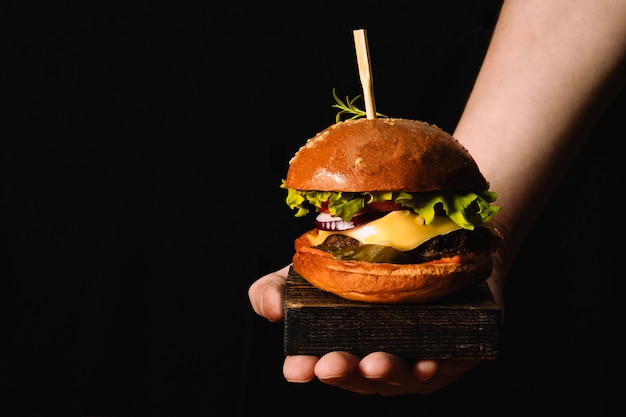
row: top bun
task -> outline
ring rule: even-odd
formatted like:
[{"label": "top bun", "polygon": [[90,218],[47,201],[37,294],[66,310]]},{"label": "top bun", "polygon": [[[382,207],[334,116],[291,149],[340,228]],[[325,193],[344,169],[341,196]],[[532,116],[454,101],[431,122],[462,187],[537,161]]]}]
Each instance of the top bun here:
[{"label": "top bun", "polygon": [[358,192],[379,191],[397,191],[418,192],[459,189],[488,189],[488,184],[468,151],[452,136],[436,126],[420,121],[395,118],[384,118],[368,119],[362,118],[339,122],[320,132],[299,149],[290,161],[285,186],[293,189],[306,190]]}]

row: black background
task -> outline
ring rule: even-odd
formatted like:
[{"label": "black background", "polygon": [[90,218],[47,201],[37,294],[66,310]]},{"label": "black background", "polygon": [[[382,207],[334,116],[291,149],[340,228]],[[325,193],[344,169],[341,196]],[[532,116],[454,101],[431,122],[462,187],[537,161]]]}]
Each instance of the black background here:
[{"label": "black background", "polygon": [[322,415],[405,415],[407,408],[415,415],[528,415],[539,410],[549,413],[603,415],[612,278],[615,274],[616,234],[624,190],[617,186],[617,153],[612,150],[626,105],[622,93],[593,132],[592,137],[530,235],[509,280],[501,359],[478,366],[455,384],[431,396],[378,397],[356,395],[318,384],[290,385],[282,377],[282,325],[256,317],[247,301],[247,287],[257,278],[290,262],[293,238],[310,227],[310,219],[295,219],[284,203],[285,192],[279,186],[291,155],[313,134],[334,122],[332,88],[341,96],[361,94],[351,30],[367,28],[377,108],[386,115],[425,120],[453,131],[482,59],[500,2],[486,0],[473,2],[293,2],[282,4],[259,2],[72,2],[18,3],[1,15],[2,127],[2,267],[0,283],[3,335],[0,380],[7,410],[14,404],[22,415],[297,415],[305,412]]}]

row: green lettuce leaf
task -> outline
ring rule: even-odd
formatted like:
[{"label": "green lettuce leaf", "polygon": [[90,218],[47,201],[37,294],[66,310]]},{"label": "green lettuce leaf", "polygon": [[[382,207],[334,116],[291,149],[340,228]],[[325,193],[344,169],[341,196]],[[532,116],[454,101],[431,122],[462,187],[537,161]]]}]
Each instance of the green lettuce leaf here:
[{"label": "green lettuce leaf", "polygon": [[350,221],[355,214],[364,208],[366,204],[384,201],[392,201],[400,204],[423,216],[427,225],[433,221],[436,215],[446,215],[462,228],[473,230],[475,226],[487,222],[500,211],[500,207],[491,204],[498,198],[496,193],[488,190],[466,191],[437,191],[418,193],[412,193],[397,191],[356,193],[350,192],[306,191],[287,188],[283,179],[281,187],[287,190],[286,204],[294,211],[297,218],[307,215],[312,209],[318,213],[326,202],[330,214],[341,218],[346,221]]}]

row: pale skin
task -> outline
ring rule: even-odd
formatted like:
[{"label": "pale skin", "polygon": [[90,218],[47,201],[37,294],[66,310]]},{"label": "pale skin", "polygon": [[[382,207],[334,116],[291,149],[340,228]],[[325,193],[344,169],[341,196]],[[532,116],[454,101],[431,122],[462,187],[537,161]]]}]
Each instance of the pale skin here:
[{"label": "pale skin", "polygon": [[[626,0],[577,0],[561,1],[529,0],[509,0],[504,2],[487,54],[463,113],[453,134],[469,150],[498,197],[497,204],[503,208],[494,221],[505,237],[505,243],[495,256],[493,273],[487,281],[495,298],[504,310],[503,289],[508,270],[527,233],[583,144],[590,130],[614,97],[624,86],[626,77]],[[319,358],[314,356],[286,356],[283,367],[284,378],[292,383],[306,383],[316,379],[341,389],[366,394],[396,395],[413,393],[428,394],[447,386],[479,362],[464,360],[425,360],[409,363],[389,353],[376,352],[362,358],[343,352],[331,352]],[[256,313],[274,322],[283,320],[282,297],[288,266],[256,280],[249,288],[250,302]]]}]

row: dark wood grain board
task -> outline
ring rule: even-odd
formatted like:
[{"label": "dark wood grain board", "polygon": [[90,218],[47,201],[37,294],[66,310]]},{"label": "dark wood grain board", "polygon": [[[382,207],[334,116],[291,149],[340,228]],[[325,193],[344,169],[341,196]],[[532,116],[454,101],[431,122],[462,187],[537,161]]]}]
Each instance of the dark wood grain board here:
[{"label": "dark wood grain board", "polygon": [[428,358],[433,359],[458,358],[463,359],[496,359],[499,351],[500,322],[500,309],[493,299],[486,283],[465,290],[438,302],[419,304],[374,304],[347,300],[316,288],[291,269],[288,276],[285,292],[284,353],[288,355],[302,354],[319,356],[334,350],[348,351],[360,356],[377,351],[391,352],[408,359]]}]

